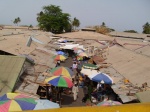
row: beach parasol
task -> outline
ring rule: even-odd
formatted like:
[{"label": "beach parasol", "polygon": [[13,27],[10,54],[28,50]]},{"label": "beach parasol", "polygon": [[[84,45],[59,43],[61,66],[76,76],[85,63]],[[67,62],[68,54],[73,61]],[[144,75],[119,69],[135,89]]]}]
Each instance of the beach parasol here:
[{"label": "beach parasol", "polygon": [[18,93],[8,93],[0,97],[0,110],[1,112],[16,111],[28,110],[32,110],[34,109],[36,104],[37,104],[34,99],[26,95]]},{"label": "beach parasol", "polygon": [[57,54],[60,55],[64,55],[66,54],[62,51],[57,51]]},{"label": "beach parasol", "polygon": [[123,104],[117,101],[107,100],[109,101],[103,101],[97,104],[97,106],[108,106],[117,105],[121,105]]},{"label": "beach parasol", "polygon": [[84,63],[83,66],[85,68],[93,69],[97,69],[99,67],[93,64],[88,63]]},{"label": "beach parasol", "polygon": [[83,56],[88,57],[88,55],[84,52],[82,52],[77,55],[80,56],[85,57]]},{"label": "beach parasol", "polygon": [[73,85],[72,81],[69,77],[65,76],[53,76],[45,80],[45,82],[50,84],[54,86],[61,87],[67,87],[71,88]]},{"label": "beach parasol", "polygon": [[44,109],[42,110],[46,109],[59,108],[60,108],[59,104],[53,102],[46,99],[38,99],[40,100],[35,100],[35,101],[37,104],[34,109],[35,110],[39,110]]},{"label": "beach parasol", "polygon": [[77,60],[83,60],[83,57],[79,56],[77,56]]},{"label": "beach parasol", "polygon": [[101,73],[96,74],[92,74],[88,76],[90,79],[96,82],[104,82],[106,84],[113,84],[113,79],[109,76],[107,74],[103,73],[99,72]]},{"label": "beach parasol", "polygon": [[59,75],[64,76],[72,77],[73,75],[73,71],[67,67],[63,67],[59,66],[59,67],[54,68],[50,70],[51,73],[56,76],[61,76]]},{"label": "beach parasol", "polygon": [[52,59],[57,60],[61,60],[62,61],[66,59],[66,57],[62,55],[57,55],[52,57],[54,58]]}]

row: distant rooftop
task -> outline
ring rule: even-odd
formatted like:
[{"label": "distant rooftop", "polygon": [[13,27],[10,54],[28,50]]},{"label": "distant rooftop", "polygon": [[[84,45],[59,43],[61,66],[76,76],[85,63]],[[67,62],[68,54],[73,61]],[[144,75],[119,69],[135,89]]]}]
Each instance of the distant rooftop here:
[{"label": "distant rooftop", "polygon": [[131,33],[125,32],[117,32],[116,31],[108,33],[112,36],[117,37],[127,38],[138,39],[145,39],[147,36],[147,34]]},{"label": "distant rooftop", "polygon": [[89,31],[96,32],[96,30],[92,28],[84,28],[80,30],[85,31]]}]

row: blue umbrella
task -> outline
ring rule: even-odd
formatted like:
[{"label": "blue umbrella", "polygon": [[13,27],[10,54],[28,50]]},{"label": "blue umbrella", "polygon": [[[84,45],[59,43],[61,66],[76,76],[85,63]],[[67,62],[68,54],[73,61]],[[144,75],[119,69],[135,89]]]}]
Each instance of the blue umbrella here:
[{"label": "blue umbrella", "polygon": [[62,42],[66,42],[65,43],[69,41],[65,40]]},{"label": "blue umbrella", "polygon": [[92,74],[88,76],[90,79],[96,82],[104,82],[106,84],[113,84],[113,79],[111,77],[104,73],[99,73],[97,74]]},{"label": "blue umbrella", "polygon": [[36,100],[34,101],[38,103],[37,104],[34,109],[35,110],[46,109],[59,108],[60,108],[59,104],[53,102],[46,99],[38,99],[40,100]]},{"label": "blue umbrella", "polygon": [[57,54],[60,55],[64,55],[66,54],[62,51],[57,51]]}]

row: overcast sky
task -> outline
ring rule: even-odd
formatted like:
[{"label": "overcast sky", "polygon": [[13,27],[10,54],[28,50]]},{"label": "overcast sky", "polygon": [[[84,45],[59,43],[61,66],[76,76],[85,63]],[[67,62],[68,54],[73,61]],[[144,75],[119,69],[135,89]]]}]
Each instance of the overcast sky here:
[{"label": "overcast sky", "polygon": [[30,24],[34,25],[34,26],[38,24],[36,20],[37,15],[35,15],[41,11],[43,6],[46,6],[51,4],[53,5],[60,6],[64,13],[68,13],[71,15],[71,19],[75,17],[80,20],[81,23],[80,28],[82,28],[88,26],[97,25],[101,25],[104,21],[107,27],[113,28],[118,31],[131,30],[135,30],[139,32],[142,32],[142,27],[146,22],[150,22],[150,0],[0,0],[0,24],[6,24],[13,25],[12,19],[13,21],[16,17],[20,17],[21,21],[20,25],[30,25]]}]

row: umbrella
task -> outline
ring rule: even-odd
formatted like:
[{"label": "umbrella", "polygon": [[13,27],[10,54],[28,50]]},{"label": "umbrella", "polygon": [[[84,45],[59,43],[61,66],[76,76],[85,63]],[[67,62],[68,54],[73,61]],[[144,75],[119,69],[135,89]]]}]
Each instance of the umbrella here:
[{"label": "umbrella", "polygon": [[109,101],[103,101],[97,104],[97,106],[108,106],[117,105],[121,105],[123,104],[117,101],[107,100]]},{"label": "umbrella", "polygon": [[57,56],[53,56],[54,60],[61,60],[62,61],[66,59],[66,57],[62,55],[55,55]]},{"label": "umbrella", "polygon": [[67,42],[67,40],[62,38],[62,39],[57,40],[60,42]]},{"label": "umbrella", "polygon": [[92,69],[97,69],[99,67],[93,64],[87,63],[86,63],[82,65],[84,66],[82,67]]},{"label": "umbrella", "polygon": [[83,57],[79,56],[77,56],[77,60],[83,60]]},{"label": "umbrella", "polygon": [[50,84],[54,86],[61,87],[67,87],[71,88],[73,85],[73,84],[70,78],[66,76],[53,76],[45,80],[45,82]]},{"label": "umbrella", "polygon": [[50,70],[50,71],[53,75],[58,76],[63,75],[61,76],[66,76],[71,77],[73,75],[73,71],[67,67],[57,67]]},{"label": "umbrella", "polygon": [[40,100],[35,100],[35,101],[37,104],[34,109],[35,110],[46,109],[59,108],[60,108],[59,104],[53,102],[46,99],[38,99]]},{"label": "umbrella", "polygon": [[80,70],[81,73],[87,75],[96,74],[100,73],[96,70],[94,70],[82,68],[81,72]]},{"label": "umbrella", "polygon": [[82,52],[77,55],[80,56],[85,57],[83,56],[88,57],[88,55],[84,52]]},{"label": "umbrella", "polygon": [[112,84],[113,82],[112,78],[106,74],[104,73],[100,73],[96,74],[92,74],[88,76],[90,79],[96,82],[104,82],[106,84]]},{"label": "umbrella", "polygon": [[64,55],[66,54],[62,51],[57,51],[57,54],[60,55]]},{"label": "umbrella", "polygon": [[34,99],[30,97],[23,94],[17,93],[8,93],[0,97],[0,110],[1,112],[16,111],[29,110],[33,110],[35,107],[36,103]]}]

